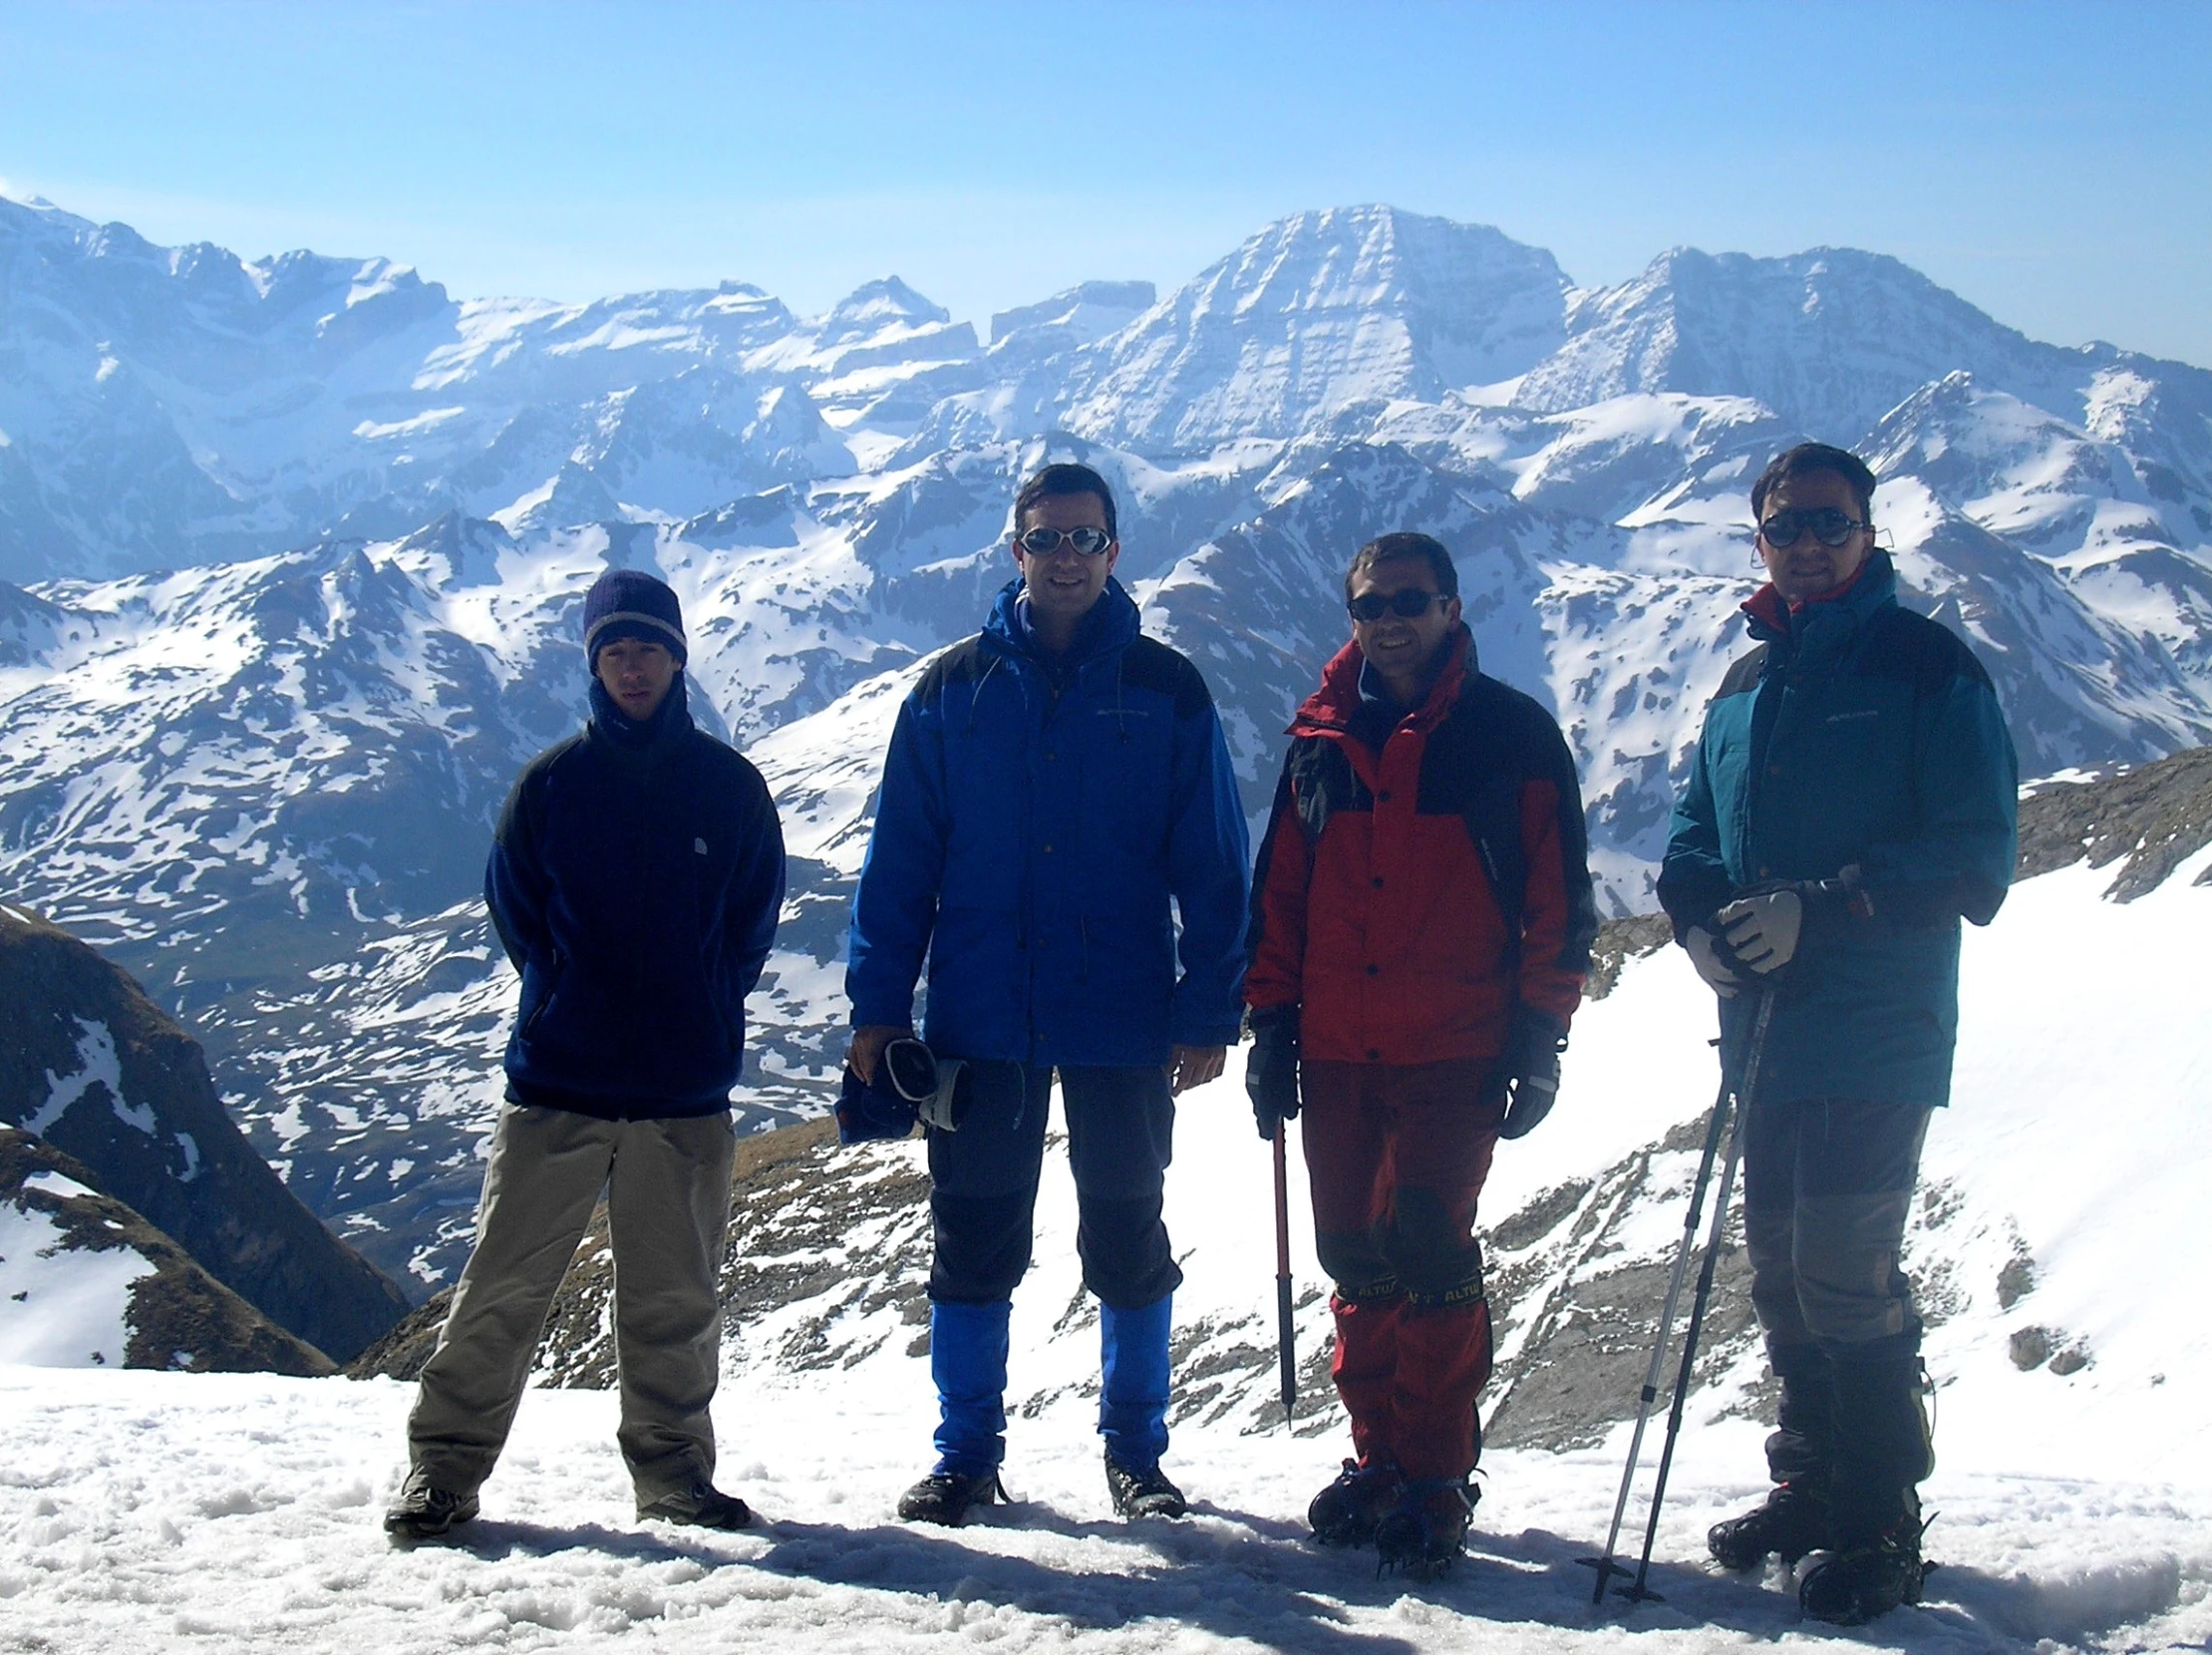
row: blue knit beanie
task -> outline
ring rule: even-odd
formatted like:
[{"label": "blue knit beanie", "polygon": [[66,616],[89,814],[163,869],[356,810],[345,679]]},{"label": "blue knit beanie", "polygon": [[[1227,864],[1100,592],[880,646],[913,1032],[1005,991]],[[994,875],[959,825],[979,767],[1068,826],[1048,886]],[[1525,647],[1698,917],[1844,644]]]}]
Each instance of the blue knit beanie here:
[{"label": "blue knit beanie", "polygon": [[601,575],[586,593],[584,608],[584,645],[590,670],[595,674],[597,652],[604,645],[624,638],[661,644],[669,650],[680,668],[687,662],[688,650],[679,601],[673,590],[658,578],[637,569],[612,569]]}]

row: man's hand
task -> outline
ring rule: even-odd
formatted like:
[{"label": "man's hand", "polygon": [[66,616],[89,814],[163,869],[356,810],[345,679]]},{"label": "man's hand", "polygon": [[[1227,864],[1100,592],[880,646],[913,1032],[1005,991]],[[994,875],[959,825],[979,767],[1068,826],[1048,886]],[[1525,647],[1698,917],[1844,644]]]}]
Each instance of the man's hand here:
[{"label": "man's hand", "polygon": [[1693,926],[1685,936],[1685,947],[1698,973],[1722,999],[1735,998],[1741,988],[1741,981],[1719,956],[1714,934],[1706,928]]},{"label": "man's hand", "polygon": [[1260,1138],[1272,1143],[1283,1124],[1299,1116],[1300,1008],[1294,1005],[1255,1009],[1248,1018],[1254,1045],[1246,1064],[1245,1080]]},{"label": "man's hand", "polygon": [[1805,917],[1805,898],[1796,887],[1785,886],[1742,897],[1722,906],[1716,915],[1729,948],[1745,968],[1763,977],[1787,966],[1796,953]]},{"label": "man's hand", "polygon": [[1506,1100],[1499,1136],[1514,1141],[1534,1130],[1550,1112],[1556,1099],[1560,1076],[1560,1054],[1566,1044],[1566,1025],[1551,1016],[1524,1005],[1517,1010],[1505,1052],[1499,1061],[1504,1073]]},{"label": "man's hand", "polygon": [[1172,1047],[1167,1069],[1172,1095],[1177,1095],[1218,1078],[1224,1071],[1226,1048],[1222,1046],[1198,1047],[1177,1044]]},{"label": "man's hand", "polygon": [[863,1085],[873,1085],[876,1069],[885,1048],[894,1040],[911,1036],[911,1026],[869,1025],[854,1029],[844,1056],[844,1066],[858,1076]]}]

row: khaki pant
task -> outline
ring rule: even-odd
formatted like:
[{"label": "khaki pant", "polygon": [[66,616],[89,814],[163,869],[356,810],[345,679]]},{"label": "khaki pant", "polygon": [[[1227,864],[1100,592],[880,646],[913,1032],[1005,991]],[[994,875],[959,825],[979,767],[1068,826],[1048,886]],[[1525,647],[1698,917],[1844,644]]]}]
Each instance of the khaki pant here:
[{"label": "khaki pant", "polygon": [[613,1315],[622,1405],[618,1440],[641,1505],[712,1478],[717,1458],[709,1409],[719,1375],[721,1320],[718,1283],[728,1220],[734,1136],[728,1114],[674,1120],[604,1121],[563,1110],[503,1105],[492,1140],[474,1245],[409,1422],[410,1463],[440,1489],[470,1494],[486,1479],[506,1440],[550,1306],[603,1188],[608,1189],[615,1278]]}]

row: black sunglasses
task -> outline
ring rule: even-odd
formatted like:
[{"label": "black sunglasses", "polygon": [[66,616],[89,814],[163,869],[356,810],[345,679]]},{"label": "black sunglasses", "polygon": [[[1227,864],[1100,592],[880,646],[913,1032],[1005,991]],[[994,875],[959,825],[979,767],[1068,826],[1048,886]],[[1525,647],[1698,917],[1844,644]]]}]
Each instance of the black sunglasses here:
[{"label": "black sunglasses", "polygon": [[1016,536],[1016,542],[1031,556],[1049,556],[1065,543],[1081,555],[1088,557],[1103,554],[1113,542],[1113,537],[1105,529],[1093,526],[1081,526],[1066,530],[1038,525]]},{"label": "black sunglasses", "polygon": [[1436,603],[1442,600],[1439,593],[1408,588],[1389,594],[1369,592],[1349,600],[1348,608],[1354,619],[1363,622],[1374,622],[1387,613],[1410,619],[1424,615]]},{"label": "black sunglasses", "polygon": [[1756,532],[1774,549],[1785,549],[1794,544],[1803,532],[1809,530],[1821,545],[1832,548],[1844,545],[1853,533],[1870,526],[1831,506],[1810,510],[1780,509],[1760,523]]}]

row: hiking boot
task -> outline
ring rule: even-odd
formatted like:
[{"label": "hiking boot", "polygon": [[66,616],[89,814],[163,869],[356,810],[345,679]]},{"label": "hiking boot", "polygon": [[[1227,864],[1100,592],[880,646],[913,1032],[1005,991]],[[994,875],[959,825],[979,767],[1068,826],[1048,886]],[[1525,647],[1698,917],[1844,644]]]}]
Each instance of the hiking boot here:
[{"label": "hiking boot", "polygon": [[1381,1520],[1374,1537],[1378,1553],[1378,1575],[1402,1572],[1418,1580],[1427,1580],[1448,1572],[1460,1555],[1479,1490],[1467,1483],[1448,1480],[1407,1481],[1397,1505]]},{"label": "hiking boot", "polygon": [[958,1526],[972,1507],[1008,1498],[996,1470],[977,1474],[934,1472],[910,1488],[899,1499],[898,1514],[902,1520],[927,1522],[948,1526]]},{"label": "hiking boot", "polygon": [[1784,1483],[1772,1488],[1761,1504],[1740,1515],[1718,1522],[1708,1530],[1709,1554],[1727,1570],[1748,1570],[1772,1554],[1793,1565],[1804,1555],[1829,1543],[1830,1512],[1826,1501],[1799,1483]]},{"label": "hiking boot", "polygon": [[1925,1524],[1916,1516],[1908,1516],[1870,1541],[1841,1547],[1809,1570],[1799,1589],[1800,1608],[1808,1617],[1843,1626],[1859,1625],[1903,1604],[1919,1602],[1925,1577],[1931,1566],[1921,1557],[1920,1542]]},{"label": "hiking boot", "polygon": [[755,1514],[744,1499],[719,1490],[706,1482],[699,1482],[651,1501],[638,1504],[636,1513],[639,1521],[652,1520],[723,1530],[743,1529],[755,1524]]},{"label": "hiking boot", "polygon": [[1164,1474],[1155,1463],[1147,1472],[1137,1472],[1122,1465],[1108,1452],[1105,1459],[1106,1477],[1115,1511],[1124,1518],[1158,1517],[1179,1518],[1187,1512],[1184,1494]]},{"label": "hiking boot", "polygon": [[1365,1466],[1348,1458],[1339,1477],[1312,1499],[1307,1519],[1317,1542],[1323,1545],[1364,1546],[1374,1541],[1381,1521],[1397,1506],[1405,1488],[1405,1475],[1395,1463],[1385,1461]]},{"label": "hiking boot", "polygon": [[427,1472],[418,1469],[410,1472],[398,1496],[384,1517],[385,1532],[403,1540],[417,1540],[442,1536],[454,1526],[474,1519],[478,1513],[478,1500],[474,1493],[462,1493],[434,1487]]}]

